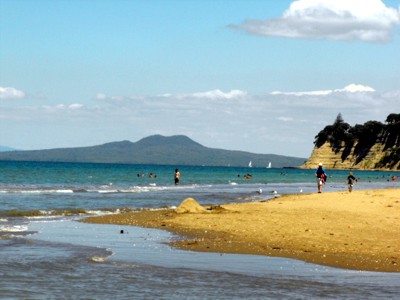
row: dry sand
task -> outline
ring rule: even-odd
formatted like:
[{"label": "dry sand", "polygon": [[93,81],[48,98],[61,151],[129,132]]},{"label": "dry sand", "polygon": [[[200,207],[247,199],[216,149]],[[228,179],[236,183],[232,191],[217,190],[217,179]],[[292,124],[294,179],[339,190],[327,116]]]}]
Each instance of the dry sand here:
[{"label": "dry sand", "polygon": [[171,243],[177,247],[189,250],[228,253],[253,254],[293,258],[319,264],[351,269],[377,271],[400,272],[400,189],[389,189],[385,190],[370,190],[347,192],[338,192],[292,195],[288,195],[268,201],[205,207],[200,206],[194,199],[187,199],[175,210],[145,210],[137,212],[89,218],[84,222],[132,225],[145,227],[165,229],[183,236],[183,240]]}]

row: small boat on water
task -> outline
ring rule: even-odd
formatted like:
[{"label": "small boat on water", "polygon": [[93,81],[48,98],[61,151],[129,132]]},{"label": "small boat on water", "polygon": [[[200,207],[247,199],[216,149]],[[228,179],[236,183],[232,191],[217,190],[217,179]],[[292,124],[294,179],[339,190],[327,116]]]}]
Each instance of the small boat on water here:
[{"label": "small boat on water", "polygon": [[267,168],[271,168],[272,164],[270,161],[267,167]]},{"label": "small boat on water", "polygon": [[250,161],[248,165],[248,167],[250,167],[251,169],[252,165],[252,161]]}]

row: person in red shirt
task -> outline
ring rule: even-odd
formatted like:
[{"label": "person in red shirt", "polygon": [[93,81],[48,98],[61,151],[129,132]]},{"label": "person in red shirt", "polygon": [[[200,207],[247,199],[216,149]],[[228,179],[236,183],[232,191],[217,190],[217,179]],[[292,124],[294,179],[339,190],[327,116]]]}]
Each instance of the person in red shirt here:
[{"label": "person in red shirt", "polygon": [[317,177],[318,193],[321,193],[322,191],[323,184],[327,181],[326,180],[327,177],[325,169],[322,167],[322,163],[319,163],[318,167],[315,171],[315,176]]}]

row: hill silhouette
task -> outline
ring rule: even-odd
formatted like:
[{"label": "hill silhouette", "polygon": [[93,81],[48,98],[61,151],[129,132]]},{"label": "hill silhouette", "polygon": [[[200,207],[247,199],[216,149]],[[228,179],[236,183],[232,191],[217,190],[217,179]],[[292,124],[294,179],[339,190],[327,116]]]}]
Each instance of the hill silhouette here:
[{"label": "hill silhouette", "polygon": [[11,151],[15,150],[17,149],[9,148],[11,147],[1,146],[0,144],[0,152]]},{"label": "hill silhouette", "polygon": [[254,167],[266,167],[270,161],[273,167],[296,167],[301,165],[306,160],[303,158],[291,157],[272,154],[258,154],[242,151],[236,151],[208,148],[192,140],[188,136],[179,135],[167,137],[160,135],[154,135],[142,139],[136,142],[125,141],[113,142],[90,147],[64,148],[40,150],[22,151],[9,151],[0,153],[0,160],[27,161],[75,162],[106,163],[137,164],[178,165],[209,166],[247,166],[250,160]]}]

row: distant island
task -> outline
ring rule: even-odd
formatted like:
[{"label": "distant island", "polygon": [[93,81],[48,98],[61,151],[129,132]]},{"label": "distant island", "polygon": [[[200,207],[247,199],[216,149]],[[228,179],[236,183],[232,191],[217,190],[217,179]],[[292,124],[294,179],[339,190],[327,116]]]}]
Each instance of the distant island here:
[{"label": "distant island", "polygon": [[344,121],[340,113],[334,123],[327,126],[316,135],[314,144],[315,146],[310,157],[301,168],[315,168],[321,161],[326,168],[339,169],[370,169],[393,170],[400,170],[400,114],[392,114],[388,115],[384,124],[378,121],[369,121],[361,125],[358,124],[352,127]]},{"label": "distant island", "polygon": [[64,148],[42,150],[14,151],[0,152],[0,160],[15,161],[38,161],[61,162],[104,163],[137,164],[171,165],[178,166],[183,166],[187,165],[196,166],[217,166],[248,167],[250,162],[253,167],[268,167],[270,162],[272,168],[293,167],[297,167],[303,164],[306,159],[303,158],[284,156],[273,154],[258,154],[242,151],[237,151],[209,148],[202,145],[192,140],[186,136],[180,135],[170,136],[154,135],[142,139],[136,142],[124,141],[107,143],[102,145],[88,147]]}]

